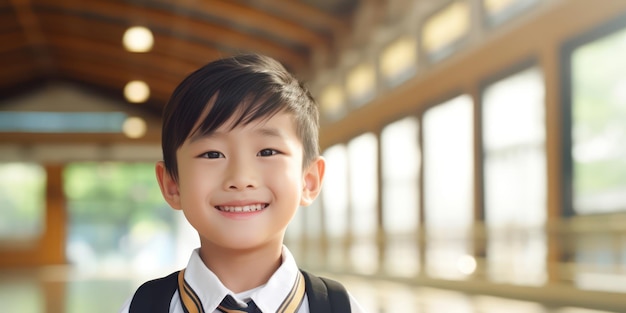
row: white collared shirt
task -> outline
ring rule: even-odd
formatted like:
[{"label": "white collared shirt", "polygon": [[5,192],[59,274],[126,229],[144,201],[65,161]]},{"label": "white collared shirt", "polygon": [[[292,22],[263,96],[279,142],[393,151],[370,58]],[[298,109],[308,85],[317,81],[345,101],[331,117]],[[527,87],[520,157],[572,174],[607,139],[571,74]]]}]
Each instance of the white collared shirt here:
[{"label": "white collared shirt", "polygon": [[[294,258],[287,248],[283,245],[282,254],[282,264],[278,269],[270,278],[266,284],[244,292],[236,294],[226,288],[214,273],[204,265],[199,255],[199,249],[194,250],[187,265],[184,276],[187,282],[197,294],[201,301],[205,312],[211,312],[218,313],[217,308],[226,295],[232,295],[240,304],[245,304],[249,299],[253,300],[259,309],[263,312],[275,312],[289,293],[296,280],[299,270]],[[184,313],[177,290],[171,299],[169,313]],[[364,312],[360,306],[353,297],[349,294],[351,309],[351,313],[360,313]],[[302,303],[297,313],[309,313],[308,299],[306,293]],[[132,297],[127,300],[120,313],[128,313]]]}]

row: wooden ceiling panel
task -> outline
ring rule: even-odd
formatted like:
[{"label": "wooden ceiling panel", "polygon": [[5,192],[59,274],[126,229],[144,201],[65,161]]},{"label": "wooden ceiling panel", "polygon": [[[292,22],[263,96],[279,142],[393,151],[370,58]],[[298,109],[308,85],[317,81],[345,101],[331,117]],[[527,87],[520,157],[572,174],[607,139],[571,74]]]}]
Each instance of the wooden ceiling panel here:
[{"label": "wooden ceiling panel", "polygon": [[9,54],[0,55],[7,63],[0,72],[0,90],[10,87],[11,88],[20,83],[35,79],[39,79],[41,74],[42,74],[40,69],[36,64],[29,62],[29,58],[20,53],[16,53],[12,56]]},{"label": "wooden ceiling panel", "polygon": [[28,46],[29,43],[23,33],[15,32],[10,33],[0,33],[0,40],[3,44],[0,47],[0,54],[8,52],[22,49]]},{"label": "wooden ceiling panel", "polygon": [[[300,77],[312,72],[313,56],[336,53],[333,49],[338,37],[350,32],[350,13],[329,11],[327,0],[322,5],[315,1],[293,0],[180,0],[0,0],[0,96],[1,102],[42,83],[58,81],[68,81],[99,91],[112,98],[123,101],[123,88],[129,80],[142,79],[151,87],[151,97],[147,103],[135,105],[151,115],[159,115],[173,90],[186,75],[212,60],[240,53],[253,52],[265,54],[275,58]],[[129,26],[147,26],[154,34],[154,46],[146,53],[130,53],[122,47],[122,36]],[[342,3],[359,4],[358,0],[336,0]]]},{"label": "wooden ceiling panel", "polygon": [[16,31],[21,30],[21,26],[18,21],[14,9],[9,7],[4,8],[0,8],[0,33]]},{"label": "wooden ceiling panel", "polygon": [[119,91],[118,96],[124,95],[122,91],[127,82],[134,80],[143,80],[150,86],[151,94],[156,100],[165,102],[171,93],[179,82],[179,80],[165,75],[153,75],[156,70],[150,72],[146,70],[140,72],[135,69],[131,69],[124,65],[110,61],[100,60],[79,55],[66,55],[57,59],[57,68],[69,77],[87,82],[96,82],[101,86],[113,88]]},{"label": "wooden ceiling panel", "polygon": [[[204,15],[236,23],[256,32],[264,32],[271,35],[302,46],[311,46],[317,48],[321,48],[326,47],[330,44],[329,37],[324,34],[315,31],[293,21],[277,16],[271,15],[267,13],[233,1],[211,0],[203,1],[183,1],[179,2],[178,6],[183,9],[193,12],[194,11]],[[170,3],[170,1],[158,0],[154,2],[163,4]]]},{"label": "wooden ceiling panel", "polygon": [[56,55],[74,56],[81,55],[96,59],[110,60],[116,63],[124,65],[134,69],[149,69],[152,71],[158,71],[158,75],[169,76],[180,80],[197,68],[200,64],[196,62],[190,62],[185,59],[168,57],[160,54],[145,54],[131,53],[124,50],[120,45],[112,45],[96,41],[90,41],[77,37],[72,37],[65,35],[55,35],[48,36],[49,45]]},{"label": "wooden ceiling panel", "polygon": [[87,16],[97,19],[107,19],[107,17],[113,21],[125,21],[129,25],[141,25],[151,28],[155,33],[164,32],[178,34],[185,34],[186,39],[200,41],[235,53],[240,52],[255,51],[269,55],[281,60],[296,68],[303,68],[308,61],[308,54],[295,51],[290,47],[283,46],[269,39],[242,32],[206,21],[187,16],[178,15],[174,12],[130,5],[115,1],[99,1],[67,0],[63,1],[49,0],[38,0],[38,8],[42,10],[59,9],[65,11],[69,14]]},{"label": "wooden ceiling panel", "polygon": [[[85,17],[69,16],[57,13],[45,12],[47,13],[39,13],[42,26],[46,31],[46,36],[52,38],[61,36],[66,38],[73,37],[77,40],[83,41],[89,44],[97,43],[104,44],[123,49],[122,44],[123,33],[127,28],[120,25],[91,20]],[[137,53],[127,52],[129,56],[134,55],[159,55],[173,59],[188,62],[199,66],[226,54],[221,51],[194,41],[187,41],[164,34],[156,33],[153,48],[149,53]]]}]

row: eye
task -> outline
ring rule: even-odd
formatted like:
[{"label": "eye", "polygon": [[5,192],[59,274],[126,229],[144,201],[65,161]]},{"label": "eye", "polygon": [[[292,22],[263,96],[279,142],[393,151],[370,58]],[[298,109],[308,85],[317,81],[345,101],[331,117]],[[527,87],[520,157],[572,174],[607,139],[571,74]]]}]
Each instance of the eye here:
[{"label": "eye", "polygon": [[279,153],[277,150],[271,149],[264,149],[260,151],[259,151],[257,155],[258,156],[265,157],[275,155]]},{"label": "eye", "polygon": [[214,159],[221,158],[225,158],[225,157],[221,152],[215,151],[209,151],[200,155],[199,157],[203,158]]}]

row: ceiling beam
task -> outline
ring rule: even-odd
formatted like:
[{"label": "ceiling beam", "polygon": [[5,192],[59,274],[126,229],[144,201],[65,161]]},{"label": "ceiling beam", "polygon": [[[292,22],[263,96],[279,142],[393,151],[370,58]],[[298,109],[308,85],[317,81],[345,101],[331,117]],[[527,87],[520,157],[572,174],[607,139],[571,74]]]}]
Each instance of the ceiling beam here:
[{"label": "ceiling beam", "polygon": [[125,50],[119,45],[111,45],[78,37],[73,37],[65,35],[55,35],[48,35],[50,47],[58,54],[71,56],[76,55],[87,55],[93,58],[104,59],[109,59],[114,62],[127,65],[133,68],[143,68],[158,69],[163,75],[167,75],[181,80],[188,74],[195,70],[201,65],[196,62],[190,62],[182,58],[173,58],[153,53],[141,54],[129,52]]},{"label": "ceiling beam", "polygon": [[5,32],[12,31],[20,29],[21,31],[22,27],[17,19],[17,17],[13,8],[12,7],[7,10],[3,11],[0,11],[1,12],[0,17],[0,32]]},{"label": "ceiling beam", "polygon": [[17,19],[23,30],[27,43],[33,48],[33,52],[35,55],[35,62],[44,69],[49,69],[52,67],[52,63],[46,53],[41,50],[45,45],[45,39],[36,16],[33,11],[30,0],[10,0],[17,15]]},{"label": "ceiling beam", "polygon": [[312,26],[319,29],[326,29],[335,37],[339,36],[342,37],[349,31],[349,22],[336,17],[304,3],[300,1],[286,0],[257,0],[257,2],[270,9],[278,15],[288,16],[292,19],[300,21],[304,24]]},{"label": "ceiling beam", "polygon": [[[96,20],[89,20],[85,17],[68,15],[58,13],[46,12],[41,12],[40,17],[41,23],[44,28],[48,36],[62,36],[73,37],[79,40],[85,40],[91,42],[101,42],[122,48],[122,37],[126,28],[120,25],[103,22]],[[224,56],[225,53],[206,45],[191,41],[187,41],[172,37],[166,34],[156,33],[154,46],[150,52],[146,53],[132,53],[138,55],[148,55],[155,54],[167,56],[185,61],[200,66],[220,57]]]},{"label": "ceiling beam", "polygon": [[[6,57],[7,65],[5,65],[0,73],[0,90],[4,88],[11,88],[24,82],[40,78],[41,72],[40,68],[37,65],[25,58],[17,57],[14,58]],[[0,96],[0,100],[4,97]]]},{"label": "ceiling beam", "polygon": [[150,88],[150,97],[165,103],[178,83],[176,80],[152,76],[130,70],[126,67],[112,62],[100,62],[90,59],[85,59],[78,56],[65,56],[58,59],[58,67],[65,77],[73,78],[100,87],[118,91],[117,96],[123,98],[123,91],[124,87],[129,81],[138,79],[146,82]]},{"label": "ceiling beam", "polygon": [[0,43],[2,43],[0,46],[0,53],[6,53],[11,51],[23,49],[30,45],[28,41],[23,34],[16,32],[11,33],[4,33],[0,34]]},{"label": "ceiling beam", "polygon": [[[133,6],[118,1],[92,1],[70,0],[61,1],[49,0],[39,0],[38,5],[53,7],[67,11],[68,15],[83,13],[91,15],[98,15],[111,19],[119,19],[128,25],[139,24],[152,28],[153,33],[163,30],[173,31],[174,33],[181,34],[189,39],[196,38],[215,45],[218,49],[226,49],[233,53],[249,51],[267,54],[289,64],[297,69],[304,68],[308,63],[308,55],[296,51],[265,38],[244,33],[203,20],[199,20],[165,11]],[[217,47],[220,45],[225,45],[225,47]],[[25,0],[12,0],[16,1],[27,1]]]},{"label": "ceiling beam", "polygon": [[[312,49],[327,48],[330,44],[329,38],[321,34],[311,30],[305,26],[287,19],[269,14],[246,5],[231,1],[215,0],[193,1],[176,1],[177,6],[184,9],[202,12],[204,14],[234,22],[252,29],[258,29],[276,36],[303,46],[308,46]],[[157,2],[170,4],[172,1],[160,0]]]}]

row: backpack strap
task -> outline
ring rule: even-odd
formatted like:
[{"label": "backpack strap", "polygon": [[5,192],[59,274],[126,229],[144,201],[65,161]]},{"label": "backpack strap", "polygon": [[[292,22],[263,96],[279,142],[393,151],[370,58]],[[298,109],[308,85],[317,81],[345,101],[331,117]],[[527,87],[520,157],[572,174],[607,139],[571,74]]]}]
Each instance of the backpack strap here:
[{"label": "backpack strap", "polygon": [[148,312],[153,313],[169,312],[170,304],[172,298],[178,287],[178,283],[177,278],[179,271],[177,271],[167,276],[146,282],[139,287],[132,298],[129,310],[129,313],[144,313]]},{"label": "backpack strap", "polygon": [[[308,299],[310,313],[344,313],[351,312],[350,302],[348,294],[344,286],[338,282],[330,279],[316,276],[305,271],[301,270],[305,280],[305,288]],[[169,312],[170,303],[172,298],[178,287],[178,276],[179,270],[167,276],[146,282],[139,287],[132,298],[129,310],[129,313],[143,313],[147,312],[154,313],[165,313]]]},{"label": "backpack strap", "polygon": [[343,285],[336,281],[326,278],[319,277],[302,270],[301,271],[305,279],[305,286],[309,304],[310,313],[327,313],[331,312],[338,313],[346,313],[351,312],[350,302],[348,294]]}]

